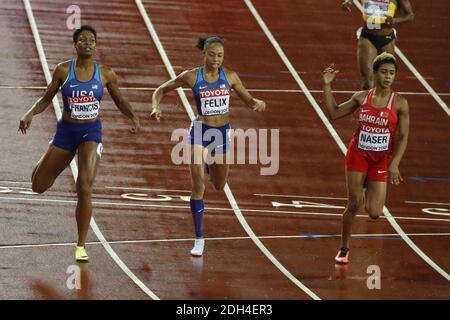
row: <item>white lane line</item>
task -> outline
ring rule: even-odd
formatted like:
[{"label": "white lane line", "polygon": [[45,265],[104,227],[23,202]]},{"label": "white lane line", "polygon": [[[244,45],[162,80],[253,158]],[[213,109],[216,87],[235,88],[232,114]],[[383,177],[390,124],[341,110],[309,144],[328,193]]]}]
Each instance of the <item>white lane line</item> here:
[{"label": "white lane line", "polygon": [[432,215],[443,216],[450,216],[450,211],[449,209],[439,208],[427,208],[423,210],[423,211]]},{"label": "white lane line", "polygon": [[[277,89],[251,88],[246,90],[250,92],[275,93],[303,93],[303,90],[295,89]],[[47,87],[25,86],[1,86],[0,84],[0,89],[16,89],[39,90],[45,90]],[[156,90],[156,87],[120,87],[120,90],[137,91],[152,91]],[[431,96],[431,94],[427,92],[397,92],[402,95],[423,96]],[[332,93],[341,94],[354,94],[356,91],[344,90],[337,90]],[[323,93],[323,90],[308,90],[312,93]],[[445,97],[450,95],[450,93],[437,93],[437,95]],[[186,91],[191,91],[191,89],[185,88],[181,88],[181,90]]]},{"label": "white lane line", "polygon": [[[258,247],[275,266],[290,280],[311,297],[315,299],[321,299],[309,289],[305,285],[299,281],[275,258],[256,236],[246,221],[241,212],[227,183],[224,189],[225,193],[237,218],[247,233]],[[134,0],[142,16],[154,43],[168,71],[171,78],[175,78],[176,76],[171,63],[150,20],[149,16],[143,5],[141,0]],[[178,93],[187,112],[192,121],[194,118],[194,114],[186,96],[183,90],[178,90]]]},{"label": "white lane line", "polygon": [[309,90],[306,86],[303,81],[298,74],[296,70],[292,65],[278,43],[253,5],[251,1],[247,0],[244,0],[245,3],[270,42],[273,46],[280,57],[283,61],[293,77],[307,98],[335,141],[342,151],[347,149],[337,133],[328,120],[326,116],[321,109],[317,103]]},{"label": "white lane line", "polygon": [[[258,23],[285,64],[293,77],[301,88],[313,107],[341,150],[344,155],[347,149],[341,139],[332,126],[313,97],[293,66],[272,34],[254,7],[250,0],[243,0],[251,11]],[[406,243],[427,263],[446,279],[450,282],[450,275],[445,271],[423,252],[405,233],[395,220],[385,205],[383,212],[387,219],[391,224],[394,229],[398,232]]]},{"label": "white lane line", "polygon": [[113,189],[126,190],[130,190],[149,191],[160,191],[179,192],[183,192],[190,193],[193,192],[189,190],[185,190],[167,189],[157,189],[147,188],[129,187],[121,187],[105,186],[106,189]]},{"label": "white lane line", "polygon": [[[90,223],[92,229],[106,250],[119,267],[150,297],[153,299],[159,299],[148,287],[137,278],[118,256],[106,240],[97,225],[94,218],[92,216]],[[47,84],[50,84],[52,79],[42,43],[40,38],[38,29],[37,27],[29,0],[23,0],[27,15],[33,35],[41,64],[43,69]],[[59,120],[62,116],[61,109],[56,94],[52,101],[57,119]],[[74,158],[70,164],[70,166],[75,182],[76,182],[78,174],[78,168]]]},{"label": "white lane line", "polygon": [[331,197],[313,196],[307,196],[289,195],[270,194],[254,194],[255,196],[266,197],[279,197],[298,198],[315,199],[342,200],[347,200],[347,198]]},{"label": "white lane line", "polygon": [[[301,215],[322,216],[328,216],[335,217],[340,219],[342,217],[342,213],[317,212],[307,211],[270,210],[266,209],[251,209],[241,208],[241,212],[258,213],[283,214]],[[167,205],[140,203],[122,202],[92,201],[92,204],[98,206],[107,206],[130,207],[147,207],[167,209],[180,209],[185,210],[191,208],[188,206]],[[77,204],[77,200],[73,200],[51,199],[47,198],[43,199],[35,198],[28,198],[6,197],[1,196],[0,201],[14,201],[18,202],[22,201],[29,202],[73,204]],[[411,217],[397,217],[396,220],[435,221],[450,222],[450,219]],[[230,208],[210,207],[206,207],[205,210],[212,211],[234,211],[234,209]],[[355,217],[367,219],[368,215],[357,215]],[[388,219],[384,216],[380,216],[381,219]],[[121,213],[122,215],[127,213]]]},{"label": "white lane line", "polygon": [[[134,0],[142,17],[155,45],[156,46],[166,68],[171,78],[176,78],[176,74],[170,61],[166,53],[165,52],[157,34],[141,1],[139,0]],[[184,107],[188,115],[191,122],[195,117],[194,113],[186,96],[182,88],[178,88],[177,91]]]},{"label": "white lane line", "polygon": [[[299,195],[272,194],[262,194],[258,193],[254,196],[263,197],[269,197],[292,198],[317,199],[334,200],[342,200],[344,201],[348,198],[338,197],[311,196]],[[104,189],[127,190],[152,191],[175,192],[183,192],[190,193],[190,190],[167,189],[151,188],[144,188],[123,186],[105,186]],[[450,203],[435,202],[413,201],[404,201],[405,203],[416,204],[422,204],[439,205],[450,206]],[[15,181],[3,180],[5,181],[0,181],[0,183],[9,184],[26,184],[31,185],[31,182],[23,181]],[[182,195],[167,195],[166,196],[179,197]],[[9,187],[7,186],[0,186],[1,187]]]},{"label": "white lane line", "polygon": [[450,203],[431,202],[412,201],[405,201],[405,203],[418,204],[436,205],[450,206]]},{"label": "white lane line", "polygon": [[[341,200],[345,201],[348,198],[336,197],[313,196],[297,195],[271,194],[260,194],[258,193],[254,196],[264,197],[297,198],[314,199],[337,200]],[[144,188],[121,186],[105,186],[104,189],[128,190],[151,191],[155,191],[184,192],[189,193],[192,191],[188,190],[167,189],[149,188]],[[416,204],[422,204],[439,205],[450,206],[450,203],[435,202],[415,201],[404,201],[405,203]],[[31,185],[31,182],[25,181],[15,181],[3,180],[5,181],[0,181],[0,183],[9,184],[26,184]],[[166,195],[169,196],[175,197],[179,197],[182,195]],[[1,187],[8,187],[6,186],[0,186]]]},{"label": "white lane line", "polygon": [[[180,242],[192,241],[196,238],[180,238],[178,239],[150,239],[128,240],[123,240],[109,241],[110,244],[138,244],[157,243]],[[313,238],[311,237],[320,238],[339,237],[341,234],[305,234],[303,235],[294,235],[272,236],[260,236],[257,238],[270,240],[285,239],[290,239]],[[57,243],[35,244],[7,245],[1,245],[0,250],[3,249],[31,248],[42,247],[69,246],[75,245],[75,243]],[[399,237],[399,234],[355,234],[351,237],[359,238],[364,237],[368,238],[389,237]],[[251,240],[251,237],[239,236],[241,237],[225,237],[205,238],[205,240],[214,241]],[[450,233],[409,233],[408,236],[421,237],[435,237],[450,236]],[[86,242],[86,244],[93,245],[101,244],[101,242],[92,241],[94,242]]]},{"label": "white lane line", "polygon": [[[447,114],[449,117],[450,115],[450,110],[443,100],[442,100],[424,78],[418,71],[414,66],[406,57],[396,44],[395,48],[395,52],[401,59],[419,81],[436,101],[440,106]],[[361,12],[362,13],[363,12],[363,8],[361,4],[358,0],[353,0],[354,3]]]},{"label": "white lane line", "polygon": [[19,184],[26,184],[30,185],[33,183],[26,181],[28,182],[14,181],[0,181],[0,183],[4,183]]}]

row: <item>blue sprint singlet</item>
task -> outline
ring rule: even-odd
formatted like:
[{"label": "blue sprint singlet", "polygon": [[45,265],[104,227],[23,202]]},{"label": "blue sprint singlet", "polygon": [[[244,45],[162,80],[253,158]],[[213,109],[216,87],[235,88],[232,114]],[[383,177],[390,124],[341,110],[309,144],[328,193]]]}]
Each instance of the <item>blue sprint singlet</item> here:
[{"label": "blue sprint singlet", "polygon": [[75,73],[76,59],[72,59],[70,66],[70,70],[67,78],[61,88],[62,97],[64,105],[64,109],[71,114],[71,118],[74,119],[81,120],[94,119],[98,117],[100,109],[100,104],[103,94],[103,85],[101,81],[99,66],[96,62],[94,68],[94,73],[90,81],[84,82],[77,80]]},{"label": "blue sprint singlet", "polygon": [[197,107],[198,114],[205,116],[223,115],[229,112],[231,87],[222,68],[219,68],[219,78],[215,83],[210,83],[205,80],[203,74],[203,67],[199,67],[195,84],[192,90]]}]

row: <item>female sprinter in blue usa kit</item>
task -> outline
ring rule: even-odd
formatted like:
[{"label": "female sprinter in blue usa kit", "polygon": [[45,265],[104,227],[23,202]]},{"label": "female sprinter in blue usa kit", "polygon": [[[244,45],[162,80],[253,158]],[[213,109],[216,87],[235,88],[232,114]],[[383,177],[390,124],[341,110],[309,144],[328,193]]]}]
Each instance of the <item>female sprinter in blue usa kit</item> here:
[{"label": "female sprinter in blue usa kit", "polygon": [[203,66],[189,70],[183,72],[174,79],[168,81],[157,88],[152,97],[152,111],[151,115],[159,121],[161,117],[160,103],[164,94],[179,87],[186,86],[192,89],[197,107],[197,117],[192,123],[190,131],[191,159],[190,167],[192,183],[192,190],[190,204],[195,230],[196,239],[191,254],[195,256],[202,256],[204,248],[203,226],[205,179],[204,169],[205,161],[209,154],[214,155],[215,162],[206,166],[210,179],[216,190],[223,190],[226,183],[229,167],[226,155],[229,151],[230,139],[229,112],[231,88],[235,91],[244,103],[255,111],[260,112],[265,110],[265,102],[252,97],[243,85],[237,74],[230,70],[222,67],[224,56],[224,44],[221,38],[215,36],[199,39],[197,46],[203,52],[204,62]]},{"label": "female sprinter in blue usa kit", "polygon": [[93,27],[85,25],[73,32],[73,40],[77,55],[75,59],[58,64],[53,74],[52,80],[45,93],[23,116],[20,121],[19,129],[24,135],[29,128],[34,115],[41,113],[47,108],[60,87],[64,104],[63,118],[58,121],[56,132],[47,151],[38,162],[32,173],[32,191],[39,193],[43,193],[52,186],[55,180],[63,170],[67,167],[78,151],[78,174],[76,185],[78,199],[76,209],[76,217],[78,232],[78,240],[75,250],[75,261],[87,261],[89,258],[84,248],[92,213],[92,189],[102,151],[101,121],[98,119],[103,91],[103,87],[107,88],[116,105],[121,112],[132,120],[133,124],[132,132],[137,132],[140,128],[139,120],[129,103],[122,97],[117,82],[117,76],[109,67],[96,63],[93,59],[96,48],[96,32]]}]

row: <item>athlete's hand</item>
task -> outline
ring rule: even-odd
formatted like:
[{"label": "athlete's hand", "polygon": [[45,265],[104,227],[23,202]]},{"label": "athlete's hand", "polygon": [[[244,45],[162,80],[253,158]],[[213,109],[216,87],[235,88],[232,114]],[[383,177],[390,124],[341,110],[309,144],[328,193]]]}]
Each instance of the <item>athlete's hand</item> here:
[{"label": "athlete's hand", "polygon": [[351,12],[351,7],[353,3],[353,1],[351,0],[346,0],[342,3],[341,8],[346,11]]},{"label": "athlete's hand", "polygon": [[253,110],[257,112],[261,112],[265,111],[266,105],[267,104],[263,101],[258,99],[253,98],[253,99],[255,102],[255,103],[252,107]]},{"label": "athlete's hand", "polygon": [[132,133],[137,133],[139,132],[141,128],[139,119],[138,117],[134,117],[132,118],[133,126],[130,130]]},{"label": "athlete's hand", "polygon": [[29,128],[31,124],[33,116],[32,114],[27,112],[20,120],[19,127],[18,131],[20,131],[23,133],[21,134],[26,134],[26,132]]},{"label": "athlete's hand", "polygon": [[394,18],[391,16],[387,16],[383,25],[384,25],[384,26],[389,28],[394,26]]},{"label": "athlete's hand", "polygon": [[160,107],[158,106],[153,105],[152,107],[152,111],[150,115],[150,117],[153,117],[159,122],[162,115],[162,113]]},{"label": "athlete's hand", "polygon": [[326,85],[331,83],[334,79],[336,74],[339,73],[339,70],[335,70],[334,68],[334,64],[332,64],[324,70],[322,76],[323,74],[323,78],[324,82]]},{"label": "athlete's hand", "polygon": [[400,174],[398,167],[398,165],[394,163],[392,163],[389,165],[388,172],[389,180],[391,184],[399,185],[403,180],[403,179]]}]

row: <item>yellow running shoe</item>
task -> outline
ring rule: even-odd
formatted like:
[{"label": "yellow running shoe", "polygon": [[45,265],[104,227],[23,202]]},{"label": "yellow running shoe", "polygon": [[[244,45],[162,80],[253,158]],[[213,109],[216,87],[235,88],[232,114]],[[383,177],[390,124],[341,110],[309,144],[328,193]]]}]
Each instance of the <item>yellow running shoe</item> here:
[{"label": "yellow running shoe", "polygon": [[85,249],[84,246],[76,246],[75,255],[75,260],[78,261],[88,261],[89,258]]}]

